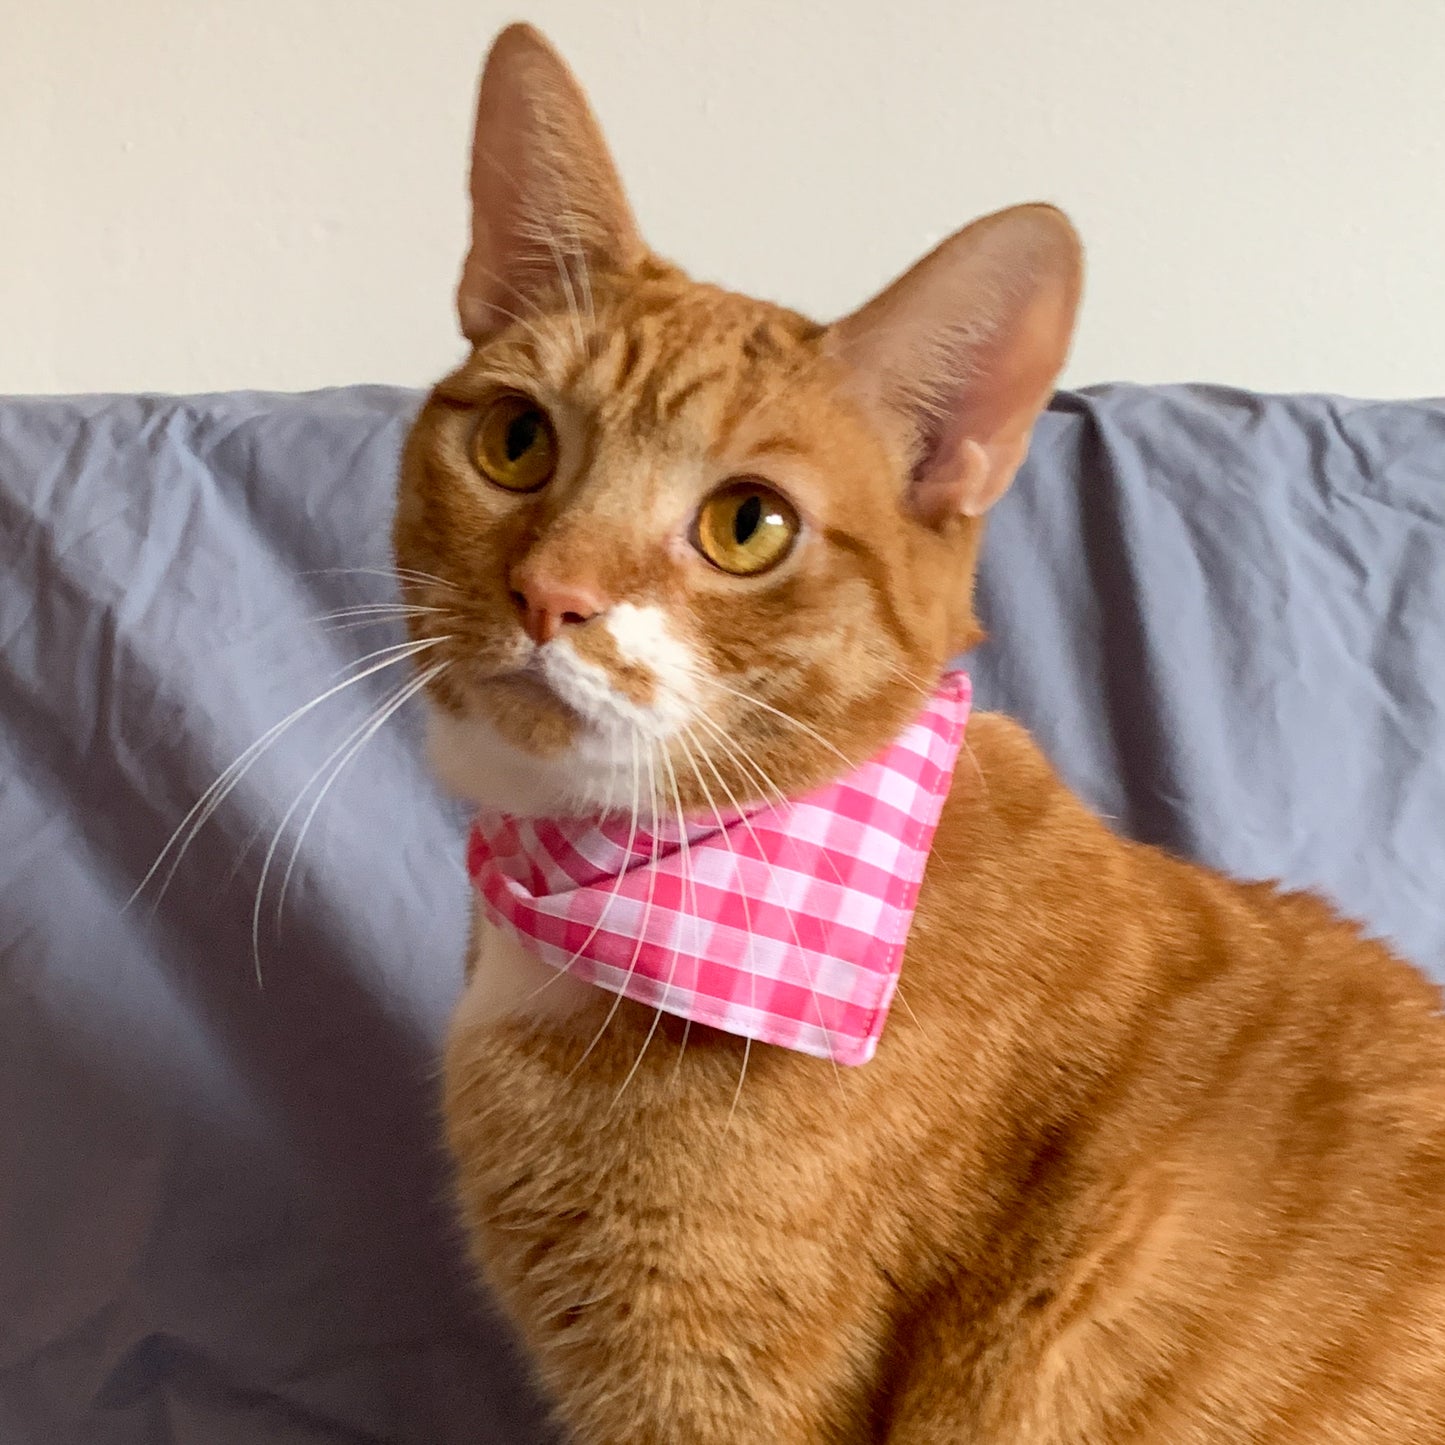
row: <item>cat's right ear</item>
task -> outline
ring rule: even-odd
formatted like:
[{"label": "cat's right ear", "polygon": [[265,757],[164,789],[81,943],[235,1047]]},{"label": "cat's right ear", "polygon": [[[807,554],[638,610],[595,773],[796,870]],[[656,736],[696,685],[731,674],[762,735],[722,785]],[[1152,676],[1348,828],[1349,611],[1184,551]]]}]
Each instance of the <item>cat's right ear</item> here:
[{"label": "cat's right ear", "polygon": [[614,165],[583,91],[561,58],[533,27],[516,23],[499,34],[487,58],[480,84],[471,166],[472,238],[457,294],[462,333],[478,345],[560,285],[562,274],[575,289],[583,266],[589,273],[629,271],[647,255]]},{"label": "cat's right ear", "polygon": [[1034,423],[1049,398],[1068,351],[1082,285],[1082,251],[1077,234],[1063,213],[1048,205],[1022,205],[984,217],[947,239],[867,305],[829,328],[829,346],[851,367],[869,398],[904,421],[913,438],[912,474],[906,501],[920,521],[939,527],[955,516],[981,516],[1005,491],[1024,458]]}]

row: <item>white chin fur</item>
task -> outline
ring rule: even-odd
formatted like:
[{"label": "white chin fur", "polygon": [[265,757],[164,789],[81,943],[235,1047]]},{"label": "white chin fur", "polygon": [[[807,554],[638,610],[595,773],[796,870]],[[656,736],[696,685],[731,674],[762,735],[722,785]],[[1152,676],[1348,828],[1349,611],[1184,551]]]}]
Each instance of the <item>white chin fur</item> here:
[{"label": "white chin fur", "polygon": [[578,656],[564,636],[552,641],[540,654],[542,677],[583,723],[574,742],[565,752],[542,758],[508,743],[483,719],[430,710],[427,744],[434,770],[447,789],[476,804],[523,816],[609,811],[648,811],[645,784],[638,798],[636,780],[645,745],[666,742],[688,724],[696,709],[696,668],[690,649],[669,632],[661,608],[619,604],[604,619],[624,661],[650,669],[655,681],[655,700],[643,707],[617,691],[604,668]]}]

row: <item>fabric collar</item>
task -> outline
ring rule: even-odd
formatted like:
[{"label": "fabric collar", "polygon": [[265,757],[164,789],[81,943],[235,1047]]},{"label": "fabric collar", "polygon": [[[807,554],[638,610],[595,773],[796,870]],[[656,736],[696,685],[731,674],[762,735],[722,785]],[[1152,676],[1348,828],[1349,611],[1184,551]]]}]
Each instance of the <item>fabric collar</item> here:
[{"label": "fabric collar", "polygon": [[837,781],[787,802],[679,826],[633,827],[626,818],[532,819],[485,811],[475,820],[469,841],[467,866],[488,917],[549,965],[631,1000],[728,1032],[852,1066],[872,1058],[893,998],[924,869],[960,748],[971,702],[970,678],[957,670],[946,674],[920,714],[877,756]]}]

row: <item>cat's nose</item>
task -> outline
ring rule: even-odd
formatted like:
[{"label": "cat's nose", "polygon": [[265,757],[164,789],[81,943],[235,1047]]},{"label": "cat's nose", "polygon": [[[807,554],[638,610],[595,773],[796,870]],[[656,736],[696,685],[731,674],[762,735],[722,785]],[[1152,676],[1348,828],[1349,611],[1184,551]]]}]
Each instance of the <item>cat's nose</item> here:
[{"label": "cat's nose", "polygon": [[539,646],[551,641],[567,626],[585,623],[603,611],[606,605],[597,588],[584,582],[556,579],[539,570],[515,567],[509,578],[512,599],[526,634]]}]

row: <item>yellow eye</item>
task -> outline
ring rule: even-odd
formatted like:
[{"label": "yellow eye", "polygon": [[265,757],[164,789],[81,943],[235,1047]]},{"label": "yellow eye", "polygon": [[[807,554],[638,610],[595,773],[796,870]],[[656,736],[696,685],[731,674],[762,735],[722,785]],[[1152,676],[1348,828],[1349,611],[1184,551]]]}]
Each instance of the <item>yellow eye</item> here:
[{"label": "yellow eye", "polygon": [[697,519],[694,542],[699,551],[721,570],[736,575],[756,575],[779,563],[788,553],[801,526],[796,511],[784,497],[760,482],[741,480],[727,484],[704,502]]},{"label": "yellow eye", "polygon": [[473,461],[482,474],[495,484],[510,491],[525,492],[541,487],[553,476],[557,461],[557,444],[552,424],[544,411],[528,397],[507,393],[488,404],[477,424],[472,445]]}]

